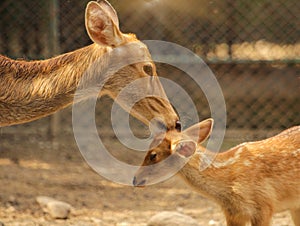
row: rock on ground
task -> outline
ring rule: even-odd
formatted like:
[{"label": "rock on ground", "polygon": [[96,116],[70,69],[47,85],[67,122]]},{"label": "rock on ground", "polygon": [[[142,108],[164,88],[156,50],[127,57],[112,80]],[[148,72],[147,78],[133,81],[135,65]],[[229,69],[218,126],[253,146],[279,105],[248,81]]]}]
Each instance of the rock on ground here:
[{"label": "rock on ground", "polygon": [[165,211],[157,214],[150,218],[150,219],[147,225],[150,226],[183,226],[181,225],[190,226],[200,226],[200,225],[196,220],[191,217],[177,212]]},{"label": "rock on ground", "polygon": [[52,218],[57,219],[67,219],[71,211],[71,205],[67,203],[53,199],[53,198],[45,196],[40,196],[36,198],[36,200],[39,204],[43,210],[45,212],[49,214]]}]

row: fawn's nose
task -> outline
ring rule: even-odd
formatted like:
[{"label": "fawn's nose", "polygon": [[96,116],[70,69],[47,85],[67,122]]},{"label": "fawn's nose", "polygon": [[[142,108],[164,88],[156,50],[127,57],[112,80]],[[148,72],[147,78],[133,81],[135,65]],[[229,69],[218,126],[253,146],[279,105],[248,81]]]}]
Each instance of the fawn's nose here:
[{"label": "fawn's nose", "polygon": [[133,181],[133,185],[136,187],[141,187],[145,186],[146,181],[144,178],[142,181],[138,181],[137,177],[135,176],[134,175]]}]

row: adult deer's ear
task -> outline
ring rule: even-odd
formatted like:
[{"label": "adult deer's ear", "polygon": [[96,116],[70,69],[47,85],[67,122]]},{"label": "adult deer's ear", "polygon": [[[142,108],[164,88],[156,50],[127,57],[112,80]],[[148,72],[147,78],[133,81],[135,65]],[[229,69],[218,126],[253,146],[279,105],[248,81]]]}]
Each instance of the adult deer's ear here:
[{"label": "adult deer's ear", "polygon": [[85,20],[86,29],[91,40],[99,45],[106,46],[115,47],[121,45],[124,41],[124,36],[119,29],[119,23],[117,15],[112,7],[108,2],[104,1],[96,2],[91,0],[86,7]]},{"label": "adult deer's ear", "polygon": [[177,153],[180,157],[187,158],[191,157],[195,152],[197,147],[195,142],[191,141],[180,141],[175,147],[175,153]]},{"label": "adult deer's ear", "polygon": [[119,30],[119,20],[117,14],[115,10],[109,2],[105,0],[97,0],[97,2],[107,13],[111,18],[114,23],[117,27]]},{"label": "adult deer's ear", "polygon": [[183,132],[183,133],[187,135],[193,140],[199,144],[205,141],[209,136],[212,130],[213,124],[213,119],[210,118],[200,122],[190,127]]}]

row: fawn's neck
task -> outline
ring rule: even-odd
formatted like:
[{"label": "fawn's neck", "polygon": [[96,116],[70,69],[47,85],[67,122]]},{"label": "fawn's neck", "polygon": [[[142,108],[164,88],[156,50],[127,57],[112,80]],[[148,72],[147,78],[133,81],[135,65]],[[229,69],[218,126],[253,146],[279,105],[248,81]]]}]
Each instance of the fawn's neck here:
[{"label": "fawn's neck", "polygon": [[222,196],[226,197],[226,195],[230,193],[229,185],[227,175],[230,175],[230,168],[226,169],[228,174],[225,173],[223,169],[217,167],[212,164],[204,170],[199,167],[204,164],[207,165],[207,160],[203,158],[203,153],[197,153],[193,155],[193,156],[185,166],[180,170],[180,174],[186,182],[194,188],[204,196],[210,198],[214,199],[215,201],[219,202],[218,196]]},{"label": "fawn's neck", "polygon": [[14,60],[1,56],[0,57],[0,126],[4,126],[26,122],[51,114],[69,105],[73,102],[74,94],[82,77],[87,69],[106,52],[106,49],[98,47],[94,44],[84,48],[49,59],[38,61],[24,61]]},{"label": "fawn's neck", "polygon": [[249,154],[248,147],[248,143],[243,143],[224,152],[216,154],[214,158],[212,158],[212,162],[207,156],[211,155],[212,157],[214,154],[207,150],[205,153],[202,148],[198,152],[194,154],[185,166],[181,169],[180,174],[186,181],[189,184],[204,196],[205,196],[214,200],[221,205],[225,203],[230,203],[231,201],[227,197],[233,197],[233,188],[236,181],[236,176],[240,173],[245,173],[242,171],[249,170],[247,167],[248,162],[247,158]]}]

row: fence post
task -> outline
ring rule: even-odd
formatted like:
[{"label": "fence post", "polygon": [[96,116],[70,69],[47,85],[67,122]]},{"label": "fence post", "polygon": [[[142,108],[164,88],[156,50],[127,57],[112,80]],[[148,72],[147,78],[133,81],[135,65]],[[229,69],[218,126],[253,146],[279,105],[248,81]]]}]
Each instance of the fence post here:
[{"label": "fence post", "polygon": [[[58,17],[59,13],[59,5],[58,0],[50,0],[49,3],[49,29],[50,27],[49,34],[49,55],[54,56],[59,54],[60,52],[59,39],[59,21]],[[50,134],[53,138],[57,136],[60,130],[60,115],[58,112],[56,113],[50,117]]]},{"label": "fence post", "polygon": [[228,14],[226,26],[227,26],[226,37],[229,48],[229,61],[232,61],[232,46],[237,36],[235,32],[236,20],[235,9],[236,11],[236,5],[234,0],[227,0],[227,8]]}]

